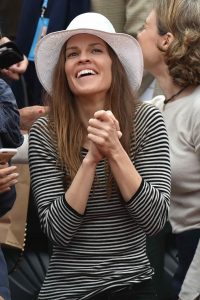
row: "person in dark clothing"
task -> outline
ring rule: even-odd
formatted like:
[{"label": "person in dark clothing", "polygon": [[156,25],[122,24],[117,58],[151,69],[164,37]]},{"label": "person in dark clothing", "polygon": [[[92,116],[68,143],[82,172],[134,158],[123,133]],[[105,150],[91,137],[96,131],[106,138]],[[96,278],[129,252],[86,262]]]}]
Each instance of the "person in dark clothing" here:
[{"label": "person in dark clothing", "polygon": [[[23,142],[23,136],[20,130],[20,115],[14,95],[10,87],[6,81],[0,78],[0,148],[4,147],[7,148],[18,148]],[[15,185],[17,182],[18,175],[16,166],[10,166],[9,162],[1,160],[0,163],[0,217],[7,213],[12,207],[15,201],[16,197]],[[8,275],[6,263],[2,251],[0,247],[0,299],[9,300],[11,299],[9,287]],[[5,76],[9,79],[18,79],[19,74],[25,72],[27,65],[27,60],[25,56],[23,61],[17,64],[11,66],[7,69],[1,69],[0,72],[1,77]],[[4,44],[10,40],[6,37],[0,39],[0,44]]]},{"label": "person in dark clothing", "polygon": [[[45,2],[47,3],[47,8],[44,17],[49,18],[49,22],[48,26],[47,33],[51,32],[65,29],[73,18],[79,14],[86,12],[90,10],[90,0],[79,1],[81,0],[50,0]],[[31,48],[37,26],[38,21],[41,15],[41,11],[44,1],[39,0],[35,1],[28,1],[24,0],[22,4],[21,15],[19,21],[19,25],[16,36],[16,42],[21,51],[28,57],[29,52]],[[35,65],[33,61],[30,61],[29,65],[26,72],[24,76],[25,78],[27,89],[29,105],[40,104],[42,103],[42,87],[37,77],[35,69]],[[23,95],[18,83],[14,82],[12,86],[13,91],[16,97],[19,108],[23,107],[24,100],[22,99]],[[28,28],[30,30],[25,30]]]},{"label": "person in dark clothing", "polygon": [[[0,79],[0,147],[11,147],[16,148],[20,146],[23,141],[23,137],[20,132],[20,119],[19,114],[14,96],[9,86],[4,80]],[[17,182],[18,173],[16,173],[16,166],[9,166],[7,162],[3,164],[0,164],[0,217],[4,215],[8,211],[11,209],[14,203],[16,196],[15,190],[14,186]],[[3,297],[4,300],[11,300],[10,295],[6,262],[5,261],[1,248],[0,249],[0,297]]]}]

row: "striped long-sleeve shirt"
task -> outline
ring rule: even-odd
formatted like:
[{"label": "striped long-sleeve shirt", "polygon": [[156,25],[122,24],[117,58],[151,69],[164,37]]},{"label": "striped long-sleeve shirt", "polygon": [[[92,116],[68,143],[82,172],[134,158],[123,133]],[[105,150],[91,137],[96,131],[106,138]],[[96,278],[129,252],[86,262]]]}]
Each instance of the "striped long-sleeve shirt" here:
[{"label": "striped long-sleeve shirt", "polygon": [[[58,300],[64,299],[77,300],[83,300],[96,293],[112,287],[139,282],[151,278],[153,272],[146,254],[146,235],[152,235],[162,229],[167,219],[169,207],[170,185],[170,167],[168,139],[164,122],[161,114],[158,109],[148,104],[143,104],[138,106],[135,117],[135,130],[136,138],[131,143],[130,157],[137,170],[142,177],[142,182],[138,190],[128,202],[123,201],[116,190],[112,192],[111,199],[107,199],[107,179],[105,175],[105,161],[101,159],[96,168],[96,175],[98,179],[94,181],[89,197],[85,214],[81,216],[67,204],[64,196],[66,191],[63,184],[64,172],[57,163],[57,153],[48,131],[48,122],[46,118],[39,119],[31,129],[29,151],[32,186],[39,214],[41,225],[43,230],[53,244],[53,251],[47,273],[39,296],[39,300],[47,300],[51,299]],[[82,148],[82,156],[86,155],[87,151]]]}]

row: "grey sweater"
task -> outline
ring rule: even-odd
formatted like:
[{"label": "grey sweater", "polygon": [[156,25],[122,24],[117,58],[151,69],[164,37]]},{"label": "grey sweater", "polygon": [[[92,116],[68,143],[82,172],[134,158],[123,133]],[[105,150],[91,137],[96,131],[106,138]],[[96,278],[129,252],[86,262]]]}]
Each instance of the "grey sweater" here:
[{"label": "grey sweater", "polygon": [[165,122],[169,138],[171,167],[172,171],[172,184],[171,197],[170,212],[169,216],[172,227],[174,233],[179,233],[187,230],[198,229],[200,228],[200,86],[198,86],[191,95],[176,100],[165,105],[163,104],[164,96],[157,96],[152,101],[162,112]]}]

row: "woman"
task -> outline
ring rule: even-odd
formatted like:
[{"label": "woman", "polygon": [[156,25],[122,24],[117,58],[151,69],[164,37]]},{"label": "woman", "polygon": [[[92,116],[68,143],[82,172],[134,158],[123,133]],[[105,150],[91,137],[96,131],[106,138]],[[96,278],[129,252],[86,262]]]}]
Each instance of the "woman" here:
[{"label": "woman", "polygon": [[170,213],[170,220],[178,249],[179,265],[174,277],[173,284],[173,298],[177,300],[180,288],[193,257],[200,237],[200,166],[200,95],[200,34],[199,30],[200,26],[200,4],[199,0],[156,0],[154,9],[147,18],[144,28],[138,35],[138,39],[143,51],[145,68],[153,74],[158,81],[160,86],[164,93],[164,96],[154,98],[154,102],[162,111],[168,131],[171,155],[172,177],[172,187]]},{"label": "woman", "polygon": [[143,64],[141,50],[136,40],[129,35],[116,33],[111,23],[103,15],[95,13],[87,13],[78,16],[71,22],[66,30],[47,35],[39,42],[36,53],[36,67],[39,79],[49,95],[49,117],[37,120],[30,131],[29,157],[32,185],[42,228],[54,246],[49,267],[38,300],[49,299],[123,299],[156,299],[152,285],[151,278],[153,273],[146,255],[146,234],[152,235],[162,229],[167,219],[169,205],[170,183],[170,171],[168,141],[162,116],[158,109],[150,105],[142,105],[137,102],[134,93],[139,87],[143,72]]}]

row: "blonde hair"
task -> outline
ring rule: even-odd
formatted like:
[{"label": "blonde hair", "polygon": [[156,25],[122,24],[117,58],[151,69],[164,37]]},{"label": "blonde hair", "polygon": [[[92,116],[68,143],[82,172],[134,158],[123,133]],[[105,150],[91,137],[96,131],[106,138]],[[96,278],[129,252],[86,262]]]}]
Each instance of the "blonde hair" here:
[{"label": "blonde hair", "polygon": [[170,74],[176,84],[182,87],[190,85],[200,85],[200,0],[155,0],[154,9],[156,14],[158,31],[161,36],[169,32],[173,34],[175,38],[165,53],[166,62],[168,66]]},{"label": "blonde hair", "polygon": [[[49,127],[52,138],[55,142],[57,148],[59,159],[59,163],[67,170],[68,180],[72,180],[77,172],[82,160],[81,153],[81,149],[85,137],[87,133],[79,115],[73,95],[69,87],[64,69],[65,63],[65,55],[66,43],[62,49],[53,74],[53,91],[51,97],[49,95],[49,106],[50,110],[49,115]],[[126,151],[129,152],[131,135],[133,134],[134,130],[133,119],[137,102],[136,98],[131,88],[125,71],[119,59],[112,49],[108,45],[108,51],[112,61],[112,81],[108,96],[107,102],[104,109],[110,109],[118,120],[120,125],[120,128],[123,134],[121,140],[121,142]]]}]

